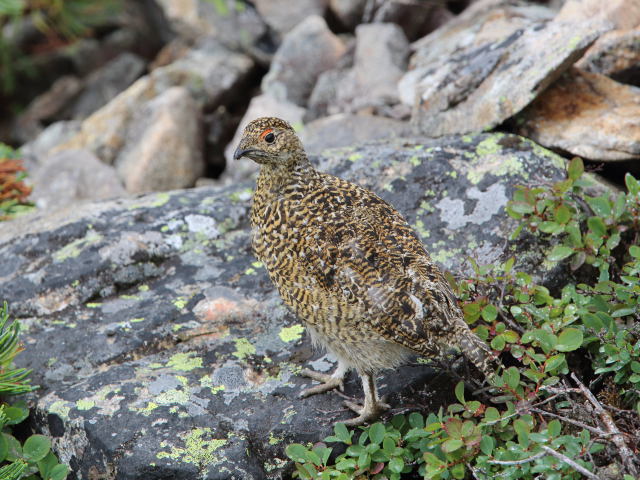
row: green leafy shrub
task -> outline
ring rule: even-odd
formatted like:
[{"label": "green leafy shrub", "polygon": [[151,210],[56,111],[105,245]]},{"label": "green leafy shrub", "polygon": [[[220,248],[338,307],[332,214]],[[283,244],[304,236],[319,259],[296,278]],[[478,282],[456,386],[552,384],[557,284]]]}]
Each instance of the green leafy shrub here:
[{"label": "green leafy shrub", "polygon": [[[22,444],[11,432],[11,427],[20,424],[29,416],[29,409],[22,403],[15,403],[11,405],[3,402],[0,406],[0,480],[17,480],[23,478],[49,480],[64,480],[68,472],[68,467],[59,463],[56,457],[51,450],[51,441],[45,436],[36,434],[28,437]],[[16,321],[9,324],[8,306],[5,301],[0,311],[0,398],[10,395],[18,395],[32,391],[34,387],[29,384],[28,376],[30,371],[23,368],[14,368],[13,363],[14,358],[23,350],[19,340],[20,323]]]},{"label": "green leafy shrub", "polygon": [[[518,187],[506,211],[521,222],[513,238],[524,233],[541,237],[552,245],[547,254],[547,262],[566,262],[576,278],[555,292],[535,282],[530,274],[515,271],[513,257],[501,264],[480,266],[472,262],[475,276],[454,283],[467,323],[510,365],[491,379],[493,389],[489,398],[466,400],[463,382],[454,389],[458,402],[425,417],[418,413],[393,417],[388,424],[377,423],[361,430],[359,436],[339,423],[326,443],[337,442],[347,445],[346,451],[330,462],[332,451],[324,442],[313,447],[292,444],[285,451],[295,464],[297,478],[346,479],[356,478],[397,479],[410,474],[433,480],[450,478],[559,479],[599,478],[599,469],[615,463],[626,480],[632,480],[640,470],[640,463],[633,451],[640,442],[640,257],[639,236],[640,184],[629,174],[625,180],[629,192],[608,196],[591,197],[584,191],[592,186],[580,159],[570,162],[565,180],[551,185]],[[579,377],[590,380],[588,388]]]}]

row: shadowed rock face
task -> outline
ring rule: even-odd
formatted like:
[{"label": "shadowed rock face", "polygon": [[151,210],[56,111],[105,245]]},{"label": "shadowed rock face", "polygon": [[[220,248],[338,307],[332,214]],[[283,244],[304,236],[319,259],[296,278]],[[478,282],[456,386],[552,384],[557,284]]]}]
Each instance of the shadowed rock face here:
[{"label": "shadowed rock face", "polygon": [[[138,198],[92,204],[3,224],[0,236],[0,297],[11,300],[12,315],[23,322],[26,348],[17,363],[34,369],[33,379],[42,388],[33,394],[35,429],[54,436],[54,449],[80,478],[158,479],[281,478],[290,476],[283,448],[290,442],[314,442],[331,432],[331,422],[350,417],[338,395],[328,394],[301,400],[296,396],[310,382],[295,375],[302,366],[328,371],[334,363],[323,353],[312,350],[301,323],[284,308],[264,270],[250,252],[248,218],[252,183],[221,189],[204,188],[147,195]],[[315,159],[321,168],[371,188],[404,213],[439,264],[456,272],[463,271],[466,254],[485,264],[514,253],[521,267],[550,281],[562,272],[545,270],[539,245],[504,241],[515,225],[503,212],[516,184],[561,178],[562,159],[517,136],[484,134],[424,141],[399,139],[329,152]],[[394,409],[432,409],[449,400],[436,392],[453,391],[451,381],[416,363],[385,374],[379,384]],[[347,395],[362,396],[354,376],[346,385]]]}]

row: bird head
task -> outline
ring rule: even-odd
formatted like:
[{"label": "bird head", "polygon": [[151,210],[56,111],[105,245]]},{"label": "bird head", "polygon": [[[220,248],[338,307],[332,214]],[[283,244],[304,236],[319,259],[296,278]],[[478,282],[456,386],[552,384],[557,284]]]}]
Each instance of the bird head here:
[{"label": "bird head", "polygon": [[250,122],[245,128],[239,144],[234,153],[233,158],[237,160],[242,157],[247,157],[260,164],[267,165],[288,165],[298,159],[305,156],[303,145],[288,122],[275,117],[261,117]]}]

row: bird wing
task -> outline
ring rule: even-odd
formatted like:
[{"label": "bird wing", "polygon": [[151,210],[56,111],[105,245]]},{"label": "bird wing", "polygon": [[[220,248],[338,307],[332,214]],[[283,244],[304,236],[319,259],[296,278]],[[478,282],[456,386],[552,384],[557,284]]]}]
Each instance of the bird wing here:
[{"label": "bird wing", "polygon": [[307,274],[315,278],[316,286],[338,301],[354,320],[360,323],[357,328],[370,329],[387,339],[425,355],[435,355],[439,351],[434,342],[437,337],[445,337],[459,321],[459,309],[447,281],[431,259],[413,230],[399,213],[372,192],[330,176],[331,187],[323,190],[328,193],[318,214],[322,221],[304,256]]}]

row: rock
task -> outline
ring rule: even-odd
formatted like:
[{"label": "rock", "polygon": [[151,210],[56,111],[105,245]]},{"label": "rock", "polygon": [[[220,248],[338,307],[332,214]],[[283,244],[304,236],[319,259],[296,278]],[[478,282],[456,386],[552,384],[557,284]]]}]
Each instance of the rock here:
[{"label": "rock", "polygon": [[[17,366],[33,368],[33,382],[43,387],[32,394],[34,427],[53,436],[53,448],[79,479],[110,477],[130,480],[291,478],[292,467],[283,452],[286,444],[315,442],[332,432],[331,422],[351,416],[342,406],[342,398],[332,393],[299,400],[298,393],[311,382],[295,374],[302,365],[328,370],[335,362],[322,353],[315,353],[299,322],[284,308],[263,267],[249,254],[250,231],[248,221],[251,183],[240,183],[224,189],[203,188],[147,195],[136,198],[82,205],[57,212],[18,218],[0,231],[0,291],[11,300],[11,315],[23,322],[25,351],[17,357]],[[337,151],[316,160],[334,173],[372,188],[404,213],[440,264],[459,273],[468,254],[485,264],[515,254],[516,265],[552,283],[559,270],[546,271],[543,252],[550,246],[525,241],[505,242],[516,224],[503,210],[516,185],[537,177],[552,181],[563,178],[563,159],[515,135],[482,134],[425,141],[398,139]],[[402,409],[421,404],[434,411],[447,402],[456,380],[440,375],[438,381],[429,368],[413,364],[382,375],[380,388],[394,408]],[[362,395],[360,384],[352,375],[344,388],[347,395]]]},{"label": "rock", "polygon": [[620,161],[640,158],[640,88],[623,85],[603,75],[586,72],[573,68],[552,85],[518,116],[518,132],[549,148],[565,150],[571,154],[598,161]]},{"label": "rock", "polygon": [[372,24],[381,23],[392,23],[401,27],[407,39],[411,41],[419,39],[440,27],[455,16],[449,11],[444,2],[380,2],[377,10],[371,13],[373,17]]},{"label": "rock", "polygon": [[255,0],[254,2],[258,12],[269,26],[279,34],[284,35],[308,17],[313,15],[323,17],[327,4],[327,0],[296,0],[294,3],[289,0]]},{"label": "rock", "polygon": [[[461,50],[466,50],[481,46],[491,42],[499,42],[509,37],[517,31],[552,19],[556,13],[544,6],[532,4],[525,4],[503,0],[476,0],[459,15],[455,17],[443,26],[425,37],[413,43],[412,48],[414,52],[410,60],[410,65],[412,69],[432,68]],[[413,96],[409,102],[413,106]]]},{"label": "rock", "polygon": [[409,51],[409,45],[402,31],[396,24],[367,24],[359,25],[356,29],[356,45],[353,71],[359,95],[383,100],[389,103],[396,103],[398,100],[397,83],[406,70]]},{"label": "rock", "polygon": [[246,55],[231,51],[216,39],[212,37],[207,37],[202,39],[180,59],[166,66],[154,70],[151,74],[158,90],[162,91],[167,88],[178,85],[187,87],[196,101],[205,108],[211,109],[216,107],[223,102],[230,103],[234,96],[241,96],[246,94],[241,88],[250,75],[255,63]]},{"label": "rock", "polygon": [[148,103],[132,117],[124,147],[115,161],[116,169],[129,193],[139,193],[188,187],[192,186],[203,171],[204,167],[200,111],[187,89],[183,87],[172,87]]},{"label": "rock", "polygon": [[506,38],[477,47],[463,49],[450,58],[442,58],[439,64],[424,66],[412,75],[415,82],[414,95],[402,94],[406,98],[414,98],[412,120],[418,132],[428,136],[438,136],[453,133],[464,133],[491,129],[519,112],[575,62],[603,31],[600,21],[596,19],[593,23],[583,22],[572,24],[554,21],[540,24],[517,31]]},{"label": "rock", "polygon": [[388,109],[399,102],[397,83],[406,70],[409,45],[401,29],[395,24],[362,24],[357,27],[353,63],[351,68],[342,65],[321,75],[312,93],[309,103],[310,112],[308,118],[312,119],[341,112],[373,114],[392,116]]},{"label": "rock", "polygon": [[276,116],[284,119],[298,130],[302,128],[302,124],[305,111],[302,107],[286,101],[279,100],[267,94],[262,94],[252,98],[245,114],[240,122],[232,140],[225,148],[226,167],[220,179],[221,183],[233,183],[251,178],[257,172],[258,168],[254,162],[240,162],[233,160],[233,153],[240,139],[245,126],[253,119],[264,116]]},{"label": "rock", "polygon": [[344,28],[352,30],[361,22],[367,0],[329,0],[329,5],[332,12]]},{"label": "rock", "polygon": [[165,14],[169,19],[175,31],[184,39],[194,40],[208,36],[213,36],[232,50],[245,51],[255,57],[259,58],[265,55],[264,47],[261,43],[269,43],[265,38],[267,34],[267,27],[251,2],[228,0],[205,1],[199,0],[158,0]]},{"label": "rock", "polygon": [[411,129],[408,123],[388,118],[368,115],[338,114],[316,120],[306,125],[300,133],[307,152],[311,154],[318,154],[325,149],[343,147],[373,140],[402,137],[410,134]]},{"label": "rock", "polygon": [[132,84],[145,70],[145,61],[139,56],[128,52],[121,54],[88,76],[84,83],[84,88],[81,94],[77,96],[67,110],[70,117],[77,119],[83,119],[107,103]]},{"label": "rock", "polygon": [[53,123],[44,129],[35,139],[28,143],[23,145],[20,150],[25,158],[38,164],[42,163],[50,156],[50,152],[57,146],[64,143],[77,134],[80,128],[81,122],[76,120],[70,121],[61,121]]},{"label": "rock", "polygon": [[556,17],[557,21],[576,22],[592,22],[596,19],[608,24],[614,29],[626,29],[640,26],[640,4],[634,0],[611,0],[604,2],[597,0],[566,0],[566,1]]},{"label": "rock", "polygon": [[54,119],[63,109],[68,104],[82,91],[83,85],[82,81],[77,77],[73,75],[70,75],[61,77],[55,81],[49,90],[34,99],[17,119],[14,129],[14,137],[23,143],[35,139],[43,130],[43,126],[45,121]]},{"label": "rock", "polygon": [[640,29],[633,29],[629,30],[617,30],[605,33],[590,47],[582,58],[576,63],[576,67],[588,72],[604,74],[619,82],[640,86]]},{"label": "rock", "polygon": [[231,51],[213,39],[204,39],[181,59],[164,67],[158,68],[148,75],[141,78],[110,102],[83,121],[80,132],[68,141],[56,147],[56,151],[67,149],[88,149],[98,156],[104,163],[112,164],[124,146],[126,133],[131,127],[131,121],[135,114],[144,108],[145,104],[163,92],[174,86],[184,86],[188,89],[200,108],[206,107],[214,109],[223,101],[229,101],[233,96],[233,91],[237,95],[243,95],[240,89],[249,76],[253,67],[253,62],[246,55]]},{"label": "rock", "polygon": [[101,162],[91,152],[84,150],[69,150],[54,155],[46,160],[31,176],[34,186],[31,197],[38,208],[49,210],[59,209],[68,206],[76,206],[80,202],[113,198],[125,196],[126,192],[114,168]]},{"label": "rock", "polygon": [[332,68],[346,50],[344,43],[330,31],[324,19],[315,15],[307,18],[287,34],[275,55],[269,71],[263,79],[262,86],[263,92],[281,100],[286,100],[301,106],[305,106],[319,75],[323,72]]}]

